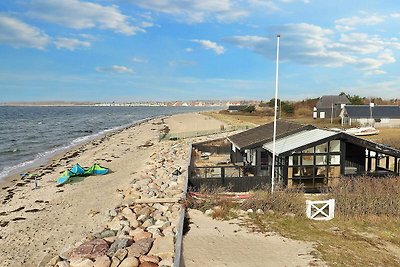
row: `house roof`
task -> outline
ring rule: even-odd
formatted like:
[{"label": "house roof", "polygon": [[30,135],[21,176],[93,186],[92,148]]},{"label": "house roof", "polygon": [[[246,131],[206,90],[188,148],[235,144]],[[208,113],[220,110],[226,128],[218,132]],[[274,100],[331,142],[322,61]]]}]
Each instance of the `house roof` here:
[{"label": "house roof", "polygon": [[381,106],[375,106],[371,107],[368,105],[349,105],[345,106],[345,113],[347,113],[348,117],[353,118],[371,118],[372,114],[372,118],[376,119],[387,118],[400,118],[400,106],[389,105]]},{"label": "house roof", "polygon": [[[238,148],[241,150],[243,149],[254,148],[260,146],[273,140],[273,132],[274,126],[273,122],[242,132],[228,137],[228,140]],[[299,132],[306,130],[315,129],[316,127],[309,125],[300,124],[288,121],[278,120],[277,123],[276,134],[277,140],[286,136]]]},{"label": "house roof", "polygon": [[[332,131],[325,130],[319,129],[312,129],[310,130],[305,130],[280,139],[276,143],[275,154],[278,155],[293,151],[302,147],[310,145],[320,141],[323,142],[328,138],[330,138],[336,135],[340,135],[340,133]],[[271,142],[264,144],[263,147],[265,149],[272,153],[273,153],[273,142]]]},{"label": "house roof", "polygon": [[316,105],[317,108],[330,108],[333,106],[331,105],[340,104],[351,104],[351,103],[347,97],[348,96],[342,95],[337,95],[339,96],[333,95],[323,95],[319,100]]}]

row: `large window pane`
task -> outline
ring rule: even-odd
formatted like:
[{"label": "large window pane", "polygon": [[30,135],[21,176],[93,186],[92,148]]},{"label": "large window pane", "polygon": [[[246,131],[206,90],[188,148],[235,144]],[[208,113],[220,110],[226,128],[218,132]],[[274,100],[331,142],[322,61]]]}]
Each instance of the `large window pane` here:
[{"label": "large window pane", "polygon": [[327,163],[327,156],[325,155],[317,155],[316,158],[316,165],[326,165]]},{"label": "large window pane", "polygon": [[290,156],[289,159],[289,166],[298,165],[300,165],[300,156],[298,155],[293,155],[295,156]]},{"label": "large window pane", "polygon": [[307,149],[306,149],[301,152],[303,153],[313,153],[314,151],[314,147],[312,147]]},{"label": "large window pane", "polygon": [[333,165],[340,164],[340,155],[331,155],[330,158],[330,165]]},{"label": "large window pane", "polygon": [[327,170],[325,166],[321,166],[323,167],[316,167],[316,176],[319,177],[326,177],[327,174]]},{"label": "large window pane", "polygon": [[302,164],[305,165],[313,165],[314,163],[314,156],[312,155],[303,155],[302,158],[302,162],[303,160]]},{"label": "large window pane", "polygon": [[317,153],[327,153],[328,151],[328,143],[326,143],[316,146],[315,151]]},{"label": "large window pane", "polygon": [[313,177],[313,167],[303,167],[302,170],[302,177]]},{"label": "large window pane", "polygon": [[340,140],[333,140],[329,142],[330,148],[330,152],[340,152]]}]

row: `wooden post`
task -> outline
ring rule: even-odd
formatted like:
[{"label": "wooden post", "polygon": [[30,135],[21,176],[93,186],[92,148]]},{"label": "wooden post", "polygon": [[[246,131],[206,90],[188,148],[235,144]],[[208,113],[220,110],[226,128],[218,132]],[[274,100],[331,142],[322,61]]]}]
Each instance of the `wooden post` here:
[{"label": "wooden post", "polygon": [[371,170],[371,166],[372,168],[371,163],[372,165],[371,158],[371,152],[368,148],[368,159],[367,168],[367,172],[370,172]]}]

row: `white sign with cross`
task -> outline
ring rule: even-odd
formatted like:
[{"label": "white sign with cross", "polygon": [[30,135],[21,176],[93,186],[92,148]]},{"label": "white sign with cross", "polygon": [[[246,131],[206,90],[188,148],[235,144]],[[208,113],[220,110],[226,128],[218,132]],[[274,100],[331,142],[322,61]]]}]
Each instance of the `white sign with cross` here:
[{"label": "white sign with cross", "polygon": [[306,214],[309,219],[318,220],[330,220],[334,218],[335,200],[336,199],[328,199],[330,200],[320,201],[316,201],[306,200]]}]

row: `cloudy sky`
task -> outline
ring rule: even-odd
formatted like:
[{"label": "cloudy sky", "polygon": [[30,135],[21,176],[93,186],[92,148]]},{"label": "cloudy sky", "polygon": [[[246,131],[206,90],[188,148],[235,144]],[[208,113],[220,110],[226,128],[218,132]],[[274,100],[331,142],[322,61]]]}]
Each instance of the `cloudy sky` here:
[{"label": "cloudy sky", "polygon": [[281,33],[280,96],[285,99],[300,99],[328,94],[337,94],[343,91],[353,94],[386,98],[400,98],[400,65],[397,60],[400,54],[400,5],[395,1],[372,0],[358,1],[326,0],[99,0],[18,0],[0,2],[0,102],[8,101],[81,100],[108,101],[223,99],[270,99],[274,96],[275,75],[276,33]]}]

